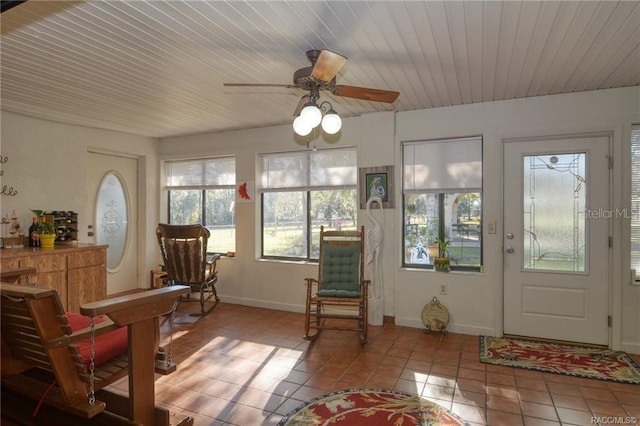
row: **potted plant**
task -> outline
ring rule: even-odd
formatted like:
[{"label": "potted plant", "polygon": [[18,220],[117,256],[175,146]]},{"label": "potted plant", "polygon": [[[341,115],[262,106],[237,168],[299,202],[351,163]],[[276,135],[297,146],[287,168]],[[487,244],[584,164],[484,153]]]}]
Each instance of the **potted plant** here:
[{"label": "potted plant", "polygon": [[434,258],[433,262],[434,266],[434,270],[442,272],[450,272],[450,261],[449,254],[447,248],[451,241],[444,239],[440,239],[439,237],[434,240],[438,245],[439,252],[438,256]]},{"label": "potted plant", "polygon": [[33,210],[32,208],[32,212],[38,217],[37,227],[40,238],[40,246],[45,249],[54,247],[54,243],[57,236],[57,231],[55,222],[51,221],[47,222],[46,216],[44,215],[42,210]]},{"label": "potted plant", "polygon": [[427,235],[428,243],[427,248],[429,255],[431,259],[438,257],[439,251],[439,247],[437,242],[438,238],[436,237],[437,233],[434,229],[428,229],[427,231]]}]

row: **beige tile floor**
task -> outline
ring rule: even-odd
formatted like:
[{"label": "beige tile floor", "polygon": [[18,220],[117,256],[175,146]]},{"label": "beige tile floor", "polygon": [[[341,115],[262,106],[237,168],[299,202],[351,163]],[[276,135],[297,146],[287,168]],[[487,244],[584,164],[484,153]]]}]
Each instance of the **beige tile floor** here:
[{"label": "beige tile floor", "polygon": [[366,387],[393,389],[415,393],[452,411],[473,425],[585,425],[600,424],[594,418],[602,418],[601,424],[640,418],[640,386],[580,378],[484,364],[478,361],[479,337],[450,333],[441,339],[439,334],[426,334],[419,329],[390,325],[369,328],[369,342],[362,348],[354,332],[326,330],[313,344],[302,339],[304,318],[301,314],[221,303],[210,315],[200,318],[187,315],[197,310],[197,304],[182,304],[172,322],[165,318],[162,325],[163,344],[171,349],[179,370],[171,375],[158,378],[156,385],[156,402],[174,411],[191,415],[197,425],[274,425],[289,411],[308,399],[335,390]]}]

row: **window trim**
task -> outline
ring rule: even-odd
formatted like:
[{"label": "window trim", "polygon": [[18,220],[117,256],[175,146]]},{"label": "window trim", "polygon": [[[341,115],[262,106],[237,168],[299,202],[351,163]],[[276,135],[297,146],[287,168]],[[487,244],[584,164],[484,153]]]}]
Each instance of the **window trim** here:
[{"label": "window trim", "polygon": [[[629,221],[629,268],[633,271],[631,279],[635,285],[640,285],[640,250],[633,250],[633,240],[634,234],[633,229],[634,221],[636,226],[640,226],[640,189],[637,189],[637,185],[634,186],[634,181],[640,182],[640,157],[638,160],[638,170],[634,170],[633,151],[635,145],[640,152],[640,123],[633,123],[630,128],[629,135],[630,173],[629,177],[630,179],[629,185],[630,187],[629,200],[631,208],[631,217]],[[635,199],[636,203],[634,206],[634,192],[637,192]],[[634,264],[634,257],[639,259]]]},{"label": "window trim", "polygon": [[[167,223],[171,223],[172,212],[171,211],[171,191],[200,191],[201,195],[200,216],[205,227],[214,225],[206,224],[207,204],[206,200],[207,196],[206,191],[211,190],[230,190],[235,194],[237,178],[236,169],[236,155],[224,155],[226,156],[208,157],[203,157],[184,159],[168,160],[164,161],[163,170],[165,181],[162,188],[166,193]],[[233,160],[234,166],[234,184],[207,184],[171,185],[167,183],[168,177],[167,171],[171,164],[182,163],[202,163],[205,167],[207,162],[215,162],[216,160],[225,161]],[[232,227],[236,230],[236,217],[234,211]],[[227,252],[220,252],[216,251],[212,252],[207,251],[210,254],[226,254]],[[235,250],[238,244],[236,240],[233,245]]]},{"label": "window trim", "polygon": [[[358,178],[357,147],[338,147],[320,150],[289,151],[266,153],[259,154],[259,175],[256,180],[261,181],[260,194],[260,247],[259,260],[267,260],[300,263],[300,262],[317,263],[319,260],[312,257],[313,231],[313,221],[311,215],[312,192],[350,190],[355,191],[354,200],[357,210],[358,200]],[[285,192],[303,192],[306,198],[305,207],[306,218],[305,222],[306,238],[306,257],[301,257],[274,255],[265,255],[264,223],[265,219],[264,195],[268,193],[283,193]],[[314,185],[310,183],[311,171],[312,163],[310,155],[316,152],[328,152],[330,151],[337,151],[352,152],[355,156],[355,163],[353,173],[355,179],[353,184],[342,184],[333,186],[325,185]],[[275,157],[279,155],[285,156],[290,155],[305,155],[307,160],[306,167],[306,184],[303,186],[263,187],[263,158],[268,157]]]},{"label": "window trim", "polygon": [[[484,177],[484,166],[483,155],[484,139],[482,135],[473,136],[431,139],[427,140],[415,140],[405,141],[401,143],[401,147],[402,161],[401,165],[402,171],[402,203],[401,226],[401,250],[402,256],[401,267],[406,269],[429,270],[433,270],[433,263],[429,264],[423,264],[407,263],[406,258],[405,250],[406,234],[405,214],[406,210],[405,199],[407,194],[436,194],[438,198],[438,237],[446,236],[444,199],[446,194],[465,193],[478,193],[483,201]],[[446,188],[435,189],[431,188],[427,189],[405,189],[405,147],[411,145],[447,143],[448,142],[468,142],[477,140],[480,144],[480,188],[474,187]],[[479,224],[480,234],[480,258],[478,266],[462,265],[451,264],[451,272],[482,272],[484,268],[484,234],[483,230],[484,214],[484,203],[482,202],[480,208],[480,220]]]}]

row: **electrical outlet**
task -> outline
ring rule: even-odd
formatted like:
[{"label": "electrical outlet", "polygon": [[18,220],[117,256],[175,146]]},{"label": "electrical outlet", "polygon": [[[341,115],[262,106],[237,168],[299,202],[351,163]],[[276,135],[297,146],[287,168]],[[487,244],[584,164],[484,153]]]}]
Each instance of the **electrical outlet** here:
[{"label": "electrical outlet", "polygon": [[445,284],[441,284],[440,287],[440,295],[447,295],[447,285]]}]

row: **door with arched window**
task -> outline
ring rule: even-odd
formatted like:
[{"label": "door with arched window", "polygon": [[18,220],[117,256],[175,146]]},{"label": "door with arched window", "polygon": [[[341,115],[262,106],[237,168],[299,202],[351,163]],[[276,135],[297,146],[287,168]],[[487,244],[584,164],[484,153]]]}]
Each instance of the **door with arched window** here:
[{"label": "door with arched window", "polygon": [[88,186],[89,202],[88,211],[91,216],[88,220],[89,226],[87,241],[95,243],[108,245],[107,254],[107,294],[114,294],[138,288],[137,209],[137,177],[138,159],[108,154],[89,152],[88,157]]}]

